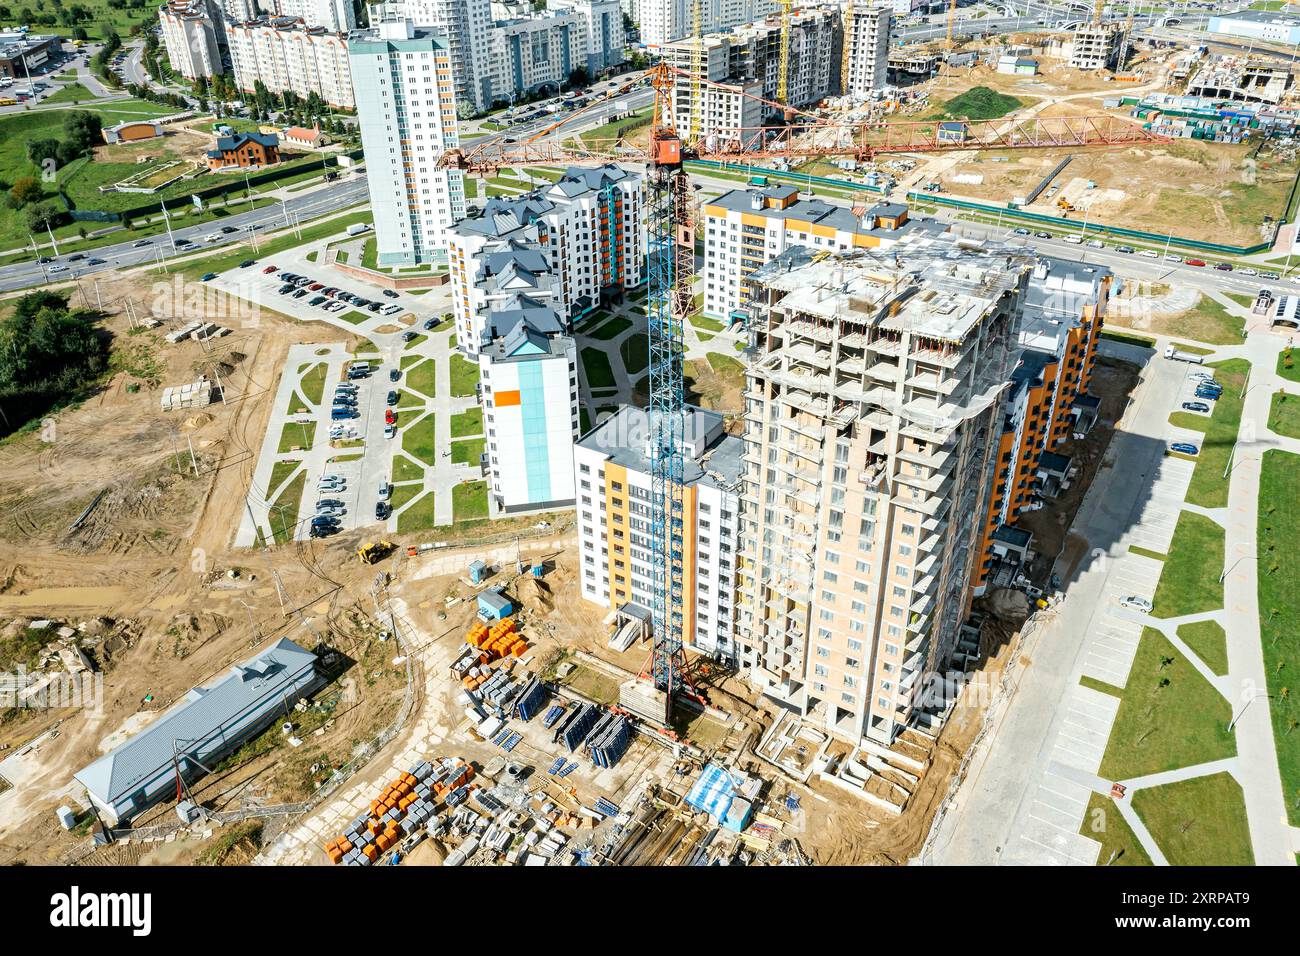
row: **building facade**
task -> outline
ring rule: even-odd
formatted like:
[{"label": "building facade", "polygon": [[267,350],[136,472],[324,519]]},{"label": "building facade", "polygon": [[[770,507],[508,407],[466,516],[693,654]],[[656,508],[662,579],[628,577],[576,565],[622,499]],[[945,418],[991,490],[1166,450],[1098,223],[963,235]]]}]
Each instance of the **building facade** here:
[{"label": "building facade", "polygon": [[[453,308],[460,347],[471,355],[478,350],[494,295],[511,293],[543,270],[553,275],[556,308],[566,322],[642,284],[645,278],[645,238],[641,220],[644,197],[644,177],[611,164],[595,168],[570,168],[554,183],[515,197],[489,199],[482,212],[458,222],[449,234]],[[528,277],[508,277],[513,286],[501,279],[488,282],[507,261],[511,269],[527,271]],[[526,250],[533,255],[505,260],[496,255],[504,250]]]},{"label": "building facade", "polygon": [[[346,34],[357,26],[351,0],[270,0],[262,7],[278,16],[302,20],[309,27],[319,27],[329,32]],[[250,16],[238,19],[254,19]]]},{"label": "building facade", "polygon": [[795,186],[780,185],[763,188],[733,190],[704,205],[702,212],[705,240],[702,271],[704,282],[703,312],[710,317],[730,321],[747,319],[751,276],[761,267],[794,245],[826,250],[885,249],[918,232],[942,232],[946,228],[933,220],[912,220],[905,205],[881,202],[865,209],[850,209],[817,199],[800,199]]},{"label": "building facade", "polygon": [[278,137],[273,134],[251,133],[240,133],[230,136],[222,136],[217,139],[215,148],[206,153],[207,164],[211,170],[234,167],[247,169],[264,167],[277,164],[280,160]]},{"label": "building facade", "polygon": [[845,71],[843,90],[845,95],[866,99],[882,91],[887,86],[887,75],[891,13],[887,6],[855,6],[852,11],[852,19],[844,25],[845,42],[848,49],[844,63]]},{"label": "building facade", "polygon": [[389,20],[349,35],[348,47],[376,235],[378,262],[382,265],[413,265],[446,259],[448,230],[466,214],[462,173],[437,168],[442,153],[459,146],[452,62],[446,39],[431,30],[417,27],[409,20]]},{"label": "building facade", "polygon": [[979,248],[945,235],[920,235],[888,252],[818,252],[804,247],[789,250],[759,271],[751,330],[756,357],[747,369],[737,640],[742,664],[764,693],[844,739],[889,745],[905,727],[926,720],[928,675],[945,670],[956,647],[969,599],[968,585],[989,496],[1000,401],[1014,361],[1015,330],[1032,259],[1009,247]]},{"label": "building facade", "polygon": [[331,107],[353,109],[355,104],[346,36],[320,27],[312,27],[297,19],[279,17],[228,24],[226,31],[235,84],[243,92],[253,94],[258,80],[273,94],[291,92],[305,99],[314,91]]},{"label": "building facade", "polygon": [[[582,595],[586,600],[643,620],[648,619],[654,603],[654,557],[651,537],[652,475],[647,453],[651,429],[644,410],[625,405],[579,439],[574,453]],[[728,661],[735,660],[735,581],[739,543],[739,492],[743,447],[739,437],[726,434],[721,414],[688,405],[684,430],[682,618],[682,640],[689,650]]]},{"label": "building facade", "polygon": [[[657,48],[693,34],[693,8],[690,0],[639,0],[635,17],[640,27],[642,43],[652,48]],[[753,22],[778,11],[780,5],[774,0],[701,0],[701,31],[706,34],[730,29],[736,26]]]},{"label": "building facade", "polygon": [[625,50],[627,42],[621,8],[618,0],[549,0],[548,9],[576,14],[584,24],[587,50],[585,66],[590,76],[594,77],[625,62]]},{"label": "building facade", "polygon": [[454,94],[463,116],[484,112],[492,106],[492,80],[494,69],[491,56],[490,31],[493,24],[490,0],[401,0],[372,6],[372,24],[377,13],[380,19],[408,18],[418,27],[426,27],[445,38],[452,66]]},{"label": "building facade", "polygon": [[211,77],[223,71],[219,41],[224,43],[224,30],[219,15],[213,15],[210,5],[204,0],[170,0],[159,9],[161,39],[172,70],[191,80]]}]

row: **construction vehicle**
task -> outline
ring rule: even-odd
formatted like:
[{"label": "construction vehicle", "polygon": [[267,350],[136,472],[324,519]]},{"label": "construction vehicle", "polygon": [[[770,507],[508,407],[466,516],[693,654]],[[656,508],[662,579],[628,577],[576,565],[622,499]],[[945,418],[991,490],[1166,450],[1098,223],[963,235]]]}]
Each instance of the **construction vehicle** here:
[{"label": "construction vehicle", "polygon": [[[828,120],[778,102],[744,94],[784,120],[776,125],[737,129],[725,136],[701,129],[702,87],[720,87],[704,76],[699,6],[694,0],[694,67],[689,73],[661,61],[648,71],[655,98],[647,147],[634,146],[622,140],[568,143],[555,132],[585,113],[603,108],[602,99],[567,114],[519,143],[494,136],[470,148],[447,151],[439,160],[439,168],[489,176],[504,168],[613,162],[646,164],[646,199],[649,357],[648,450],[651,466],[650,540],[653,557],[652,648],[642,677],[652,680],[664,709],[653,716],[667,727],[675,696],[685,691],[698,698],[688,678],[683,645],[683,499],[685,424],[683,375],[684,325],[693,309],[695,266],[695,202],[686,164],[697,160],[752,163],[764,158],[800,162],[821,156],[843,156],[868,164],[878,153],[1040,147],[1068,148],[1159,140],[1158,134],[1110,116],[1036,118],[1025,122],[969,121],[959,143],[940,140],[934,123],[867,124]],[[690,129],[677,129],[673,89],[679,78],[691,95]],[[628,93],[639,79],[607,92],[605,99]]]},{"label": "construction vehicle", "polygon": [[365,564],[374,564],[390,554],[394,549],[394,545],[385,539],[377,542],[368,542],[358,549],[357,556],[360,561]]},{"label": "construction vehicle", "polygon": [[1072,212],[1076,211],[1076,207],[1069,201],[1063,197],[1057,199],[1056,206],[1066,212]]}]

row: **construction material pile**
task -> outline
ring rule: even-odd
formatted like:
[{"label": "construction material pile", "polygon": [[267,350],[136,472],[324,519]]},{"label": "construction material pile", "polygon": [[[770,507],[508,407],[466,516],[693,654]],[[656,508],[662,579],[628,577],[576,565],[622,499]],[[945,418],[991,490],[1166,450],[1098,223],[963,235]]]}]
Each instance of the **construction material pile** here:
[{"label": "construction material pile", "polygon": [[601,707],[593,703],[585,703],[572,710],[556,729],[551,742],[563,742],[571,754],[583,743],[594,727],[600,715]]},{"label": "construction material pile", "polygon": [[475,621],[466,634],[466,648],[452,665],[453,672],[462,679],[462,683],[466,690],[473,691],[485,684],[493,675],[493,665],[504,660],[516,659],[522,656],[528,647],[527,641],[518,633],[516,619],[512,616],[503,619],[490,626],[482,621]]},{"label": "construction material pile", "polygon": [[449,807],[464,802],[469,793],[469,783],[474,771],[464,760],[445,758],[435,765],[424,760],[389,783],[371,803],[369,811],[352,822],[342,836],[325,845],[325,851],[332,863],[348,865],[369,865],[398,843],[402,836],[427,824],[435,815],[437,804],[442,800]]},{"label": "construction material pile", "polygon": [[586,746],[594,764],[602,769],[614,767],[626,752],[632,740],[633,730],[631,721],[625,716],[608,711],[597,723],[586,740]]},{"label": "construction material pile", "polygon": [[532,676],[516,696],[514,703],[514,712],[515,716],[525,721],[530,721],[541,709],[546,703],[549,698],[549,693],[546,687],[537,676]]}]

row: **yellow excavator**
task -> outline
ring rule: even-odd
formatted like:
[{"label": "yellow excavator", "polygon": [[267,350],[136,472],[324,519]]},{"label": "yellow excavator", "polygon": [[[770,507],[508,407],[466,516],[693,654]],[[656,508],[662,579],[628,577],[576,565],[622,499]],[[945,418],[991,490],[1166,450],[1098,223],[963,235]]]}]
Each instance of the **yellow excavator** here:
[{"label": "yellow excavator", "polygon": [[368,542],[358,549],[357,556],[360,561],[365,564],[374,564],[391,553],[395,547],[392,543],[386,540],[374,542]]}]

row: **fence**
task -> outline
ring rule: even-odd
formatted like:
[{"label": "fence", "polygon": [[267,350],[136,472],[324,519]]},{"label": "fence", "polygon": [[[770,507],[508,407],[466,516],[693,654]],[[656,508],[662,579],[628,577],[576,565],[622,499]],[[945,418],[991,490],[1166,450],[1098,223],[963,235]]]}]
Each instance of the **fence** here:
[{"label": "fence", "polygon": [[883,196],[884,191],[883,187],[834,178],[801,173],[776,170],[765,167],[705,160],[691,160],[686,163],[687,167],[705,170],[713,169],[726,173],[744,175],[748,177],[759,176],[799,184],[828,186],[833,188],[854,191],[867,192]]}]

